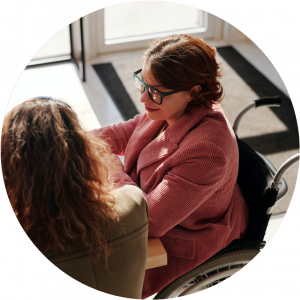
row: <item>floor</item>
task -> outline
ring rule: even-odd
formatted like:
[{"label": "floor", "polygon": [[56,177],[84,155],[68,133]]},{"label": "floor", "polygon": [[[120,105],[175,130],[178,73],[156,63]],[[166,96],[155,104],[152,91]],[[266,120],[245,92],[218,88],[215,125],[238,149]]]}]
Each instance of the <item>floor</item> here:
[{"label": "floor", "polygon": [[[64,99],[73,107],[78,114],[82,124],[87,130],[90,130],[102,126],[123,121],[121,116],[109,95],[106,91],[92,67],[93,63],[109,62],[130,57],[140,56],[142,52],[141,50],[104,55],[87,63],[86,70],[86,75],[87,81],[83,83],[80,81],[76,67],[70,63],[65,63],[29,68],[24,71],[15,88],[8,106],[7,110],[27,99],[37,96],[51,96]],[[253,64],[279,88],[287,95],[287,92],[279,76],[269,61],[255,45],[251,43],[231,43],[236,49],[242,51],[246,58]],[[268,228],[265,239],[268,242],[273,235],[283,219],[284,214],[280,214],[272,216]],[[216,46],[225,45],[222,41],[218,42],[213,41],[210,43]]]}]

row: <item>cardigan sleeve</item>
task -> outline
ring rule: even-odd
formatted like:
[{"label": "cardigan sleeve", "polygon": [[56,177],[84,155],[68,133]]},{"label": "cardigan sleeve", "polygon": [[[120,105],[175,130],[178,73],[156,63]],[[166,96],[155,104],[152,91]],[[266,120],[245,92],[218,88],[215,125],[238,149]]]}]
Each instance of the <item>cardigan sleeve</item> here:
[{"label": "cardigan sleeve", "polygon": [[[205,141],[193,145],[177,155],[175,164],[165,175],[160,183],[148,194],[144,193],[149,209],[149,237],[158,237],[162,236],[168,231],[180,223],[185,219],[214,194],[221,185],[223,181],[226,170],[226,158],[221,148],[210,142]],[[122,185],[129,184],[136,185],[126,173],[118,173],[117,179]]]},{"label": "cardigan sleeve", "polygon": [[127,121],[116,124],[112,124],[92,131],[95,135],[103,139],[108,142],[111,147],[113,153],[120,156],[124,155],[125,150],[127,146],[129,140],[136,127],[142,118],[144,116],[139,114],[134,117],[134,118]]}]

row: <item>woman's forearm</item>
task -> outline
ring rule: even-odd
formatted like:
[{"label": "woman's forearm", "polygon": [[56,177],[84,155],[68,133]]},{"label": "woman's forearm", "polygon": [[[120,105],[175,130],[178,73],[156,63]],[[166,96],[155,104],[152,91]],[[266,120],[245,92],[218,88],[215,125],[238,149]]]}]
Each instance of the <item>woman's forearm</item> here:
[{"label": "woman's forearm", "polygon": [[141,115],[136,115],[134,119],[116,124],[112,124],[92,131],[96,136],[105,140],[106,140],[111,147],[113,153],[117,155],[123,156],[125,152],[128,142],[138,123],[141,118]]}]

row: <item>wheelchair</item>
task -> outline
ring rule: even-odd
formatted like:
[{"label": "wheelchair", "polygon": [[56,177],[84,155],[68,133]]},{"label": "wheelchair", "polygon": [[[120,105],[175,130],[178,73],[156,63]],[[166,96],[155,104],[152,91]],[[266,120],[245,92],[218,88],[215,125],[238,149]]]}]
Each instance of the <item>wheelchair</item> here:
[{"label": "wheelchair", "polygon": [[[282,164],[277,171],[267,158],[254,150],[236,136],[239,150],[239,169],[237,181],[248,206],[249,212],[249,216],[246,239],[235,240],[225,248],[217,253],[202,264],[176,279],[163,289],[157,293],[154,299],[165,299],[179,297],[192,294],[206,289],[219,283],[234,274],[242,268],[256,256],[265,245],[264,236],[272,213],[272,209],[276,202],[284,197],[287,192],[287,185],[282,176],[289,167],[299,160],[299,153],[293,156]],[[237,116],[233,124],[233,129],[236,135],[242,117],[251,109],[261,106],[281,106],[281,99],[278,97],[265,97],[253,101],[242,109]]]}]

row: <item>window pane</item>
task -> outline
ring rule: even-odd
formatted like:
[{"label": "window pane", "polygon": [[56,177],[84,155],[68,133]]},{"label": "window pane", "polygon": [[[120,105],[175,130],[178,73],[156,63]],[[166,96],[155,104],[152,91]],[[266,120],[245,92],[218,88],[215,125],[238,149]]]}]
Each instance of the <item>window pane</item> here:
[{"label": "window pane", "polygon": [[196,8],[180,4],[165,2],[154,2],[134,2],[115,5],[104,9],[105,41],[115,39],[140,36],[144,35],[175,31],[180,30],[194,29],[204,27],[204,16],[205,12]]},{"label": "window pane", "polygon": [[69,55],[71,51],[70,46],[69,26],[67,26],[58,33],[45,44],[36,54],[33,58],[32,60],[35,60],[56,57],[60,56]]}]

